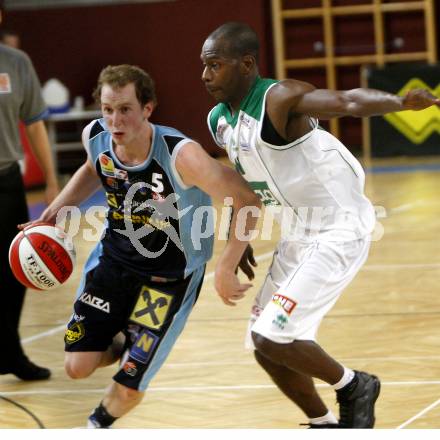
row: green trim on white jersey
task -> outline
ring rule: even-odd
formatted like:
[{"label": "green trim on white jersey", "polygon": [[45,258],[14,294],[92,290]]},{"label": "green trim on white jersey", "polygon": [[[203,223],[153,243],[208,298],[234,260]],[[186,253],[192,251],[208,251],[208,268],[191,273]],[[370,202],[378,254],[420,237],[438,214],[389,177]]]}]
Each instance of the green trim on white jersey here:
[{"label": "green trim on white jersey", "polygon": [[238,116],[241,110],[258,121],[262,114],[262,107],[263,103],[260,98],[267,90],[269,86],[278,82],[277,80],[269,79],[262,79],[261,77],[257,77],[252,87],[241,103],[239,109],[233,116],[227,103],[220,103],[212,109],[208,116],[208,123],[211,133],[215,133],[219,118],[223,116],[231,127],[235,128],[238,120]]},{"label": "green trim on white jersey", "polygon": [[263,122],[266,111],[266,99],[271,88],[276,86],[276,80],[258,78],[243,101],[238,112],[232,115],[228,106],[222,103],[213,108],[208,116],[208,124],[212,135],[218,145],[226,150],[231,161],[267,207],[291,210],[296,217],[289,222],[304,232],[301,238],[307,241],[317,239],[332,241],[348,241],[366,236],[372,232],[375,222],[374,208],[364,194],[365,175],[360,164],[345,146],[331,134],[320,128],[316,119],[309,117],[310,130],[302,136],[284,145],[272,145],[262,139]]}]

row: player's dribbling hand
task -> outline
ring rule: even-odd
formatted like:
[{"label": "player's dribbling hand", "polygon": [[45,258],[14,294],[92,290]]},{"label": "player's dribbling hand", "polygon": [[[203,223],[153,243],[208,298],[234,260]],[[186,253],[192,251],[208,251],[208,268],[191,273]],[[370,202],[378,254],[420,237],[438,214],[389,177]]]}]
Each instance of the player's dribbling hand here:
[{"label": "player's dribbling hand", "polygon": [[218,294],[222,300],[225,304],[231,306],[235,306],[237,301],[245,297],[245,293],[253,284],[246,283],[244,284],[240,283],[238,276],[233,272],[235,271],[224,270],[220,267],[218,267],[215,273],[215,287]]},{"label": "player's dribbling hand", "polygon": [[27,227],[37,223],[47,223],[55,225],[55,221],[53,217],[47,214],[48,210],[47,208],[41,215],[38,219],[29,221],[23,224],[18,224],[17,227],[19,230],[23,230]]}]

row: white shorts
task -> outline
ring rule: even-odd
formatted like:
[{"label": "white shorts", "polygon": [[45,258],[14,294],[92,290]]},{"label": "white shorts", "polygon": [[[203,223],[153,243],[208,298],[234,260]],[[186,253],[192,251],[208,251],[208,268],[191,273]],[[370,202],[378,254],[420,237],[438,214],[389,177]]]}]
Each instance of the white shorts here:
[{"label": "white shorts", "polygon": [[246,348],[253,348],[251,336],[251,330],[277,343],[290,343],[297,339],[302,340],[315,340],[318,328],[323,318],[334,305],[345,287],[350,283],[366,260],[370,246],[370,236],[359,240],[344,242],[324,242],[302,243],[287,241],[281,241],[278,245],[274,255],[273,261],[265,281],[255,300],[252,310],[246,340]]}]

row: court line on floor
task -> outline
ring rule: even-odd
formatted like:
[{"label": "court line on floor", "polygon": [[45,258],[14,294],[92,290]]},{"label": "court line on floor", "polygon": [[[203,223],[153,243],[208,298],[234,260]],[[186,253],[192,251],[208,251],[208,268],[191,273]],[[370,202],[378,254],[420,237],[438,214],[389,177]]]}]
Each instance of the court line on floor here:
[{"label": "court line on floor", "polygon": [[408,203],[397,206],[393,208],[390,208],[389,211],[391,213],[399,213],[408,211],[412,209],[416,204],[420,204],[420,202],[416,202],[414,203]]},{"label": "court line on floor", "polygon": [[410,424],[430,411],[440,404],[440,399],[439,399],[412,417],[402,424],[397,427],[396,429],[402,429]]},{"label": "court line on floor", "polygon": [[[267,389],[277,389],[276,385],[268,384],[255,384],[251,385],[224,385],[177,387],[159,387],[161,386],[147,388],[149,392],[194,392],[217,391],[228,391],[235,390],[239,391]],[[76,394],[101,393],[105,391],[106,388],[98,389],[74,389],[52,390],[48,389],[2,392],[2,396],[12,396],[43,395]],[[440,385],[440,380],[435,381],[396,381],[382,382],[382,386],[411,386],[434,385]],[[328,384],[320,384],[316,384],[317,388],[331,388]]]},{"label": "court line on floor", "polygon": [[[440,268],[440,263],[432,263],[420,264],[416,263],[414,264],[404,264],[372,265],[366,265],[361,268],[360,272],[365,270],[370,271],[385,271],[401,269],[436,269]],[[27,344],[34,341],[54,334],[64,330],[66,325],[61,325],[54,328],[44,332],[22,339],[22,344]],[[273,251],[272,251],[256,256],[255,259],[258,262],[264,261],[273,257]],[[205,275],[205,281],[210,279],[214,277],[214,271],[213,271]]]},{"label": "court line on floor", "polygon": [[65,330],[66,326],[65,324],[58,326],[51,329],[47,331],[22,339],[22,345],[24,345],[34,341],[42,338],[48,336],[58,333],[64,330]]}]

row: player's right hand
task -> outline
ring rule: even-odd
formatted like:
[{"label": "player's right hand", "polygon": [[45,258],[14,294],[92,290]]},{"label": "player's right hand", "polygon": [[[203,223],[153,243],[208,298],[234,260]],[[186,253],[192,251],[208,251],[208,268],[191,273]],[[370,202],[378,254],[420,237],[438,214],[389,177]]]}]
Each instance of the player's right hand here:
[{"label": "player's right hand", "polygon": [[422,110],[434,105],[440,106],[440,99],[433,95],[426,89],[412,89],[404,96],[403,100],[403,104],[404,110]]},{"label": "player's right hand", "polygon": [[235,306],[237,301],[245,297],[245,292],[253,285],[248,283],[244,284],[241,284],[237,275],[233,271],[225,270],[220,265],[216,267],[215,276],[215,287],[218,294],[222,300],[225,304],[231,306]]},{"label": "player's right hand", "polygon": [[47,215],[47,213],[48,209],[46,207],[46,209],[41,215],[38,219],[29,221],[23,224],[16,225],[19,230],[22,230],[27,227],[34,224],[39,223],[49,223],[55,225],[55,221],[52,216]]}]

